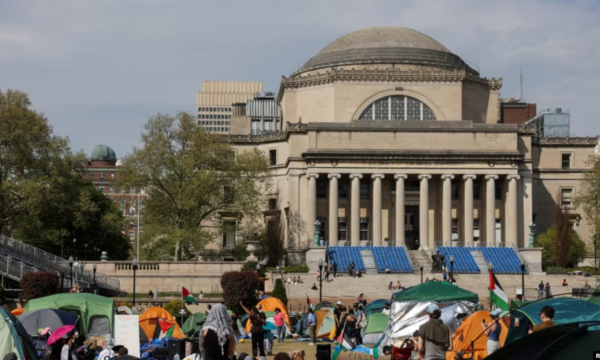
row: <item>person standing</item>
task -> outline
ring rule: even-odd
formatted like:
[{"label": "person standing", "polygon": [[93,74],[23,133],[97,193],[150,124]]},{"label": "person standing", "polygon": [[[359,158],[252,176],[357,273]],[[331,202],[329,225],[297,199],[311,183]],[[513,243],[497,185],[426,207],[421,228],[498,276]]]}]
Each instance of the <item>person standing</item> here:
[{"label": "person standing", "polygon": [[263,358],[265,357],[264,340],[264,329],[263,327],[266,323],[266,317],[264,313],[260,312],[256,308],[252,308],[252,310],[248,310],[241,301],[240,304],[243,309],[249,316],[248,322],[249,320],[252,325],[251,334],[253,357],[256,358],[259,356]]},{"label": "person standing", "polygon": [[538,295],[538,299],[540,299],[544,297],[544,289],[545,287],[543,281],[540,281],[540,284],[538,286],[538,291],[539,289]]},{"label": "person standing", "polygon": [[337,263],[335,260],[332,265],[333,273],[333,277],[335,278],[337,274]]},{"label": "person standing", "polygon": [[547,282],[544,289],[545,293],[545,297],[547,298],[551,297],[551,287],[549,283],[550,282]]},{"label": "person standing", "polygon": [[283,343],[285,338],[286,330],[286,319],[285,315],[281,310],[280,308],[275,308],[275,314],[273,318],[275,322],[275,324],[277,328],[277,337],[278,343]]},{"label": "person standing", "polygon": [[452,339],[450,329],[443,322],[440,318],[442,313],[436,304],[430,304],[428,308],[429,321],[420,327],[418,331],[419,335],[417,346],[417,349],[424,360],[445,360],[446,358],[445,351],[452,351]]},{"label": "person standing", "polygon": [[363,322],[364,316],[365,318],[364,311],[364,307],[363,303],[355,303],[354,305],[355,309],[354,313],[355,313],[356,322],[354,334],[355,342],[357,346],[362,344],[362,339],[361,326]]},{"label": "person standing", "polygon": [[[236,340],[235,332],[231,325],[231,319],[224,305],[220,304],[216,304],[209,313],[205,323],[202,327],[201,332],[200,351],[202,352],[204,360],[226,360],[230,359],[234,352]],[[254,335],[253,340],[254,343]]]},{"label": "person standing", "polygon": [[342,311],[343,303],[339,300],[336,305],[336,307],[334,311],[334,318],[336,326],[336,333],[335,338],[337,339],[343,328],[341,321],[342,317]]},{"label": "person standing", "polygon": [[325,274],[325,278],[326,282],[327,282],[331,281],[329,280],[330,272],[330,267],[326,264],[324,267]]},{"label": "person standing", "polygon": [[382,310],[382,314],[384,314],[388,316],[390,316],[390,304],[386,302],[384,305],[384,309]]},{"label": "person standing", "polygon": [[351,338],[354,338],[356,325],[357,321],[356,322],[356,317],[354,311],[355,310],[351,308],[352,309],[349,309],[347,317],[346,315],[345,326],[345,335],[346,335]]},{"label": "person standing", "polygon": [[315,345],[316,337],[316,327],[317,321],[316,323],[316,318],[312,309],[308,307],[307,312],[307,328],[308,326],[311,342],[309,343],[310,347]]},{"label": "person standing", "polygon": [[556,325],[553,321],[553,318],[555,314],[555,309],[551,306],[545,306],[541,309],[540,314],[540,318],[542,321],[542,323],[537,325],[532,328],[534,329],[529,330],[529,334],[530,334],[534,332]]},{"label": "person standing", "polygon": [[495,309],[490,315],[492,323],[488,325],[485,324],[485,319],[482,323],[482,327],[486,336],[488,336],[487,349],[487,357],[500,349],[500,336],[502,328],[500,324],[498,324],[499,316],[503,310],[499,309]]}]

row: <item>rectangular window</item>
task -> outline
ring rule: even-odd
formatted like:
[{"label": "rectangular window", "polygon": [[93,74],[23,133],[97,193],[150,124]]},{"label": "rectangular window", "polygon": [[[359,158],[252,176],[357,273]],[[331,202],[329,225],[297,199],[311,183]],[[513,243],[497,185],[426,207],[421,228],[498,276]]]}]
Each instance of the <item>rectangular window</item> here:
[{"label": "rectangular window", "polygon": [[104,180],[104,173],[101,173],[99,174],[100,180]]},{"label": "rectangular window", "polygon": [[368,199],[369,197],[369,186],[368,182],[360,182],[360,199]]},{"label": "rectangular window", "polygon": [[104,186],[98,186],[97,189],[99,191],[103,193],[104,193],[105,189]]},{"label": "rectangular window", "polygon": [[114,180],[115,178],[115,173],[113,172],[110,173],[111,180]]},{"label": "rectangular window", "polygon": [[277,165],[277,151],[276,149],[273,149],[269,150],[269,164],[270,166],[274,166]]},{"label": "rectangular window", "polygon": [[261,130],[260,129],[260,120],[254,119],[252,119],[251,122],[251,133],[252,135],[256,135],[260,134]]},{"label": "rectangular window", "polygon": [[140,187],[140,192],[141,194],[145,194],[145,187]]},{"label": "rectangular window", "polygon": [[473,237],[474,241],[479,241],[480,239],[480,222],[478,218],[477,219],[473,219]]},{"label": "rectangular window", "polygon": [[338,219],[338,240],[343,241],[347,240],[347,221],[345,217],[341,217],[339,218]]},{"label": "rectangular window", "polygon": [[452,233],[451,238],[454,242],[454,240],[458,240],[458,236],[459,220],[458,218],[453,218],[451,224],[452,228],[451,231]]},{"label": "rectangular window", "polygon": [[129,238],[132,240],[136,239],[135,238],[135,233],[134,231],[130,231],[129,234]]},{"label": "rectangular window", "polygon": [[573,193],[573,189],[571,188],[565,188],[561,189],[561,205],[564,206],[572,206],[573,202],[572,203],[573,197],[572,198]]},{"label": "rectangular window", "polygon": [[502,185],[499,181],[495,181],[495,199],[497,200],[501,200],[502,196]]},{"label": "rectangular window", "polygon": [[459,189],[458,182],[451,182],[451,194],[452,200],[458,200],[459,198]]},{"label": "rectangular window", "polygon": [[277,208],[277,199],[275,198],[270,198],[272,199],[268,199],[268,210],[276,210]]},{"label": "rectangular window", "polygon": [[562,156],[562,169],[570,169],[571,167],[571,154],[567,153],[563,153]]},{"label": "rectangular window", "polygon": [[227,203],[232,203],[234,200],[234,193],[232,188],[228,186],[225,186],[224,189],[224,202]]},{"label": "rectangular window", "polygon": [[473,196],[475,200],[479,200],[481,195],[480,196],[481,182],[477,179],[475,180],[473,180]]},{"label": "rectangular window", "polygon": [[341,199],[347,199],[348,197],[348,184],[345,180],[341,180],[341,178],[338,182],[338,197]]},{"label": "rectangular window", "polygon": [[92,180],[94,180],[94,174],[92,173],[89,174],[89,179]]},{"label": "rectangular window", "polygon": [[233,247],[235,246],[236,232],[236,226],[235,222],[231,221],[227,221],[229,222],[224,222],[223,244],[224,247],[228,248]]},{"label": "rectangular window", "polygon": [[115,193],[115,187],[114,186],[110,186],[110,193],[113,194]]},{"label": "rectangular window", "polygon": [[321,177],[317,179],[317,198],[326,198],[327,196],[327,179],[323,178],[325,177]]},{"label": "rectangular window", "polygon": [[326,218],[322,217],[318,217],[317,220],[320,224],[319,229],[319,235],[321,240],[325,241],[326,225]]},{"label": "rectangular window", "polygon": [[135,187],[133,186],[131,187],[130,188],[130,192],[131,194],[135,194],[136,190],[135,192]]},{"label": "rectangular window", "polygon": [[360,218],[360,239],[361,241],[365,241],[369,240],[369,225],[368,218]]},{"label": "rectangular window", "polygon": [[[495,222],[495,239],[496,243],[500,243],[502,238],[502,220],[500,219],[496,219]],[[489,247],[489,244],[488,245]]]},{"label": "rectangular window", "polygon": [[265,119],[264,122],[264,131],[266,132],[270,132],[274,131],[274,124],[272,119]]}]

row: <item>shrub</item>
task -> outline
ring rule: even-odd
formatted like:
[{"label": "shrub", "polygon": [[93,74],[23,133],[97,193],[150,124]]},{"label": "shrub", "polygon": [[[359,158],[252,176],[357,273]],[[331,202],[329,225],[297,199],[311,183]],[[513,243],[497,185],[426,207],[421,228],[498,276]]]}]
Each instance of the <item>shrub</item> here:
[{"label": "shrub", "polygon": [[190,316],[191,314],[186,305],[180,300],[174,300],[164,305],[164,310],[166,311],[174,317],[179,322],[181,318],[180,310],[183,308],[185,311],[185,316]]},{"label": "shrub", "polygon": [[231,271],[223,274],[221,278],[221,286],[223,290],[223,296],[226,307],[227,306],[233,311],[240,313],[244,313],[240,305],[241,300],[246,307],[250,308],[256,305],[257,301],[256,293],[259,288],[259,280],[257,274],[252,271]]},{"label": "shrub", "polygon": [[[256,267],[257,269],[258,262],[254,261],[248,261],[243,264],[241,271],[247,271],[256,272]],[[259,272],[260,277],[264,277],[265,275],[265,268],[261,266],[260,274]]]},{"label": "shrub", "polygon": [[[309,269],[307,265],[300,265],[296,266],[290,266],[281,268],[280,270],[289,273],[308,273]],[[274,267],[267,267],[266,270],[274,272],[277,269]]]},{"label": "shrub", "polygon": [[30,300],[55,294],[59,285],[59,276],[54,272],[45,271],[47,272],[29,272],[24,274],[20,282],[22,290],[20,297],[22,303],[25,303]]},{"label": "shrub", "polygon": [[272,296],[278,299],[287,307],[287,303],[288,301],[285,287],[282,280],[280,279],[276,279],[275,286],[273,291]]},{"label": "shrub", "polygon": [[129,308],[132,308],[133,306],[132,302],[120,302],[119,301],[118,306],[125,306]]}]

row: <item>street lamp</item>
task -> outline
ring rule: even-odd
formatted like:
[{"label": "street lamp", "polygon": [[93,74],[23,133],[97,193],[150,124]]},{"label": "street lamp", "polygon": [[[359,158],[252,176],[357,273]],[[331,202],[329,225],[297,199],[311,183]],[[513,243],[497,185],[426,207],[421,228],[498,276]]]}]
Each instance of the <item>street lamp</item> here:
[{"label": "street lamp", "polygon": [[73,258],[71,255],[69,258],[69,262],[70,278],[70,289],[74,288],[73,287],[73,274],[72,270],[73,264]]},{"label": "street lamp", "polygon": [[84,261],[87,257],[87,248],[88,244],[86,242],[84,245]]},{"label": "street lamp", "polygon": [[450,279],[452,283],[453,276],[453,272],[454,256],[452,255],[450,255],[450,262],[451,266]]},{"label": "street lamp", "polygon": [[593,235],[594,253],[594,258],[595,270],[597,270],[598,269],[597,264],[597,236],[595,232]]},{"label": "street lamp", "polygon": [[320,283],[319,289],[320,291],[319,302],[322,302],[322,288],[323,270],[323,265],[324,263],[322,258],[320,258],[318,262],[319,269],[320,275],[319,279]]},{"label": "street lamp", "polygon": [[95,277],[96,277],[97,265],[95,264],[93,264],[93,284],[94,294],[96,294],[96,289],[97,287]]},{"label": "street lamp", "polygon": [[423,282],[423,265],[420,265],[421,281],[421,285]]},{"label": "street lamp", "polygon": [[134,257],[133,262],[132,260],[133,278],[133,295],[132,308],[135,308],[136,290],[136,272],[138,268],[138,262],[137,258]]},{"label": "street lamp", "polygon": [[523,301],[525,300],[524,293],[524,277],[525,265],[525,261],[522,257],[520,260],[520,264],[522,277],[522,288],[521,301]]},{"label": "street lamp", "polygon": [[76,238],[74,238],[73,241],[73,254],[75,252],[76,246]]}]

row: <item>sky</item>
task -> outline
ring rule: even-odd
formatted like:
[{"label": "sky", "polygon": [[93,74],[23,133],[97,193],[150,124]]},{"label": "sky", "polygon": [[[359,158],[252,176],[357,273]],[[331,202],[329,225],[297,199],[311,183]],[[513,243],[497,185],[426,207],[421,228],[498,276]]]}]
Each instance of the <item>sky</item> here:
[{"label": "sky", "polygon": [[90,154],[95,144],[107,143],[121,157],[140,144],[140,132],[148,117],[159,112],[172,114],[180,110],[194,112],[201,80],[263,81],[265,90],[277,92],[282,75],[289,75],[333,40],[355,30],[376,26],[395,26],[411,28],[424,33],[442,43],[454,53],[476,65],[483,77],[504,78],[500,97],[519,97],[519,73],[522,68],[524,97],[529,102],[537,103],[538,110],[550,107],[561,107],[571,111],[571,133],[578,136],[594,136],[600,133],[597,102],[600,92],[600,2],[589,0],[558,1],[554,0],[451,1],[359,0],[304,0],[300,1],[262,0],[245,1],[231,0],[204,1],[200,0],[0,0],[0,90],[19,89],[29,94],[34,108],[47,116],[57,135],[69,137],[72,149]]}]

